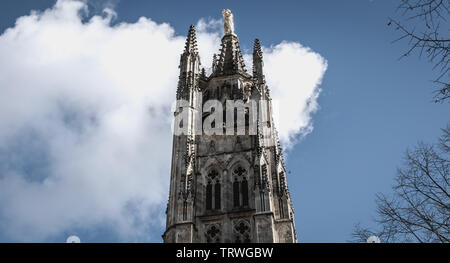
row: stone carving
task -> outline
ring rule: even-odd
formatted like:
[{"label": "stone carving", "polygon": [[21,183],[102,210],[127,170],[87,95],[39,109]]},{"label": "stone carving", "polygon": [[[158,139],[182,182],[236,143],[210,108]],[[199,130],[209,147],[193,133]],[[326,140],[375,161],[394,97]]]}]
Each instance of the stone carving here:
[{"label": "stone carving", "polygon": [[208,175],[208,177],[212,179],[213,181],[217,176],[218,178],[219,173],[214,169],[213,171],[212,169]]},{"label": "stone carving", "polygon": [[246,170],[240,166],[238,166],[233,172],[236,176],[240,177],[245,175],[246,174]]},{"label": "stone carving", "polygon": [[234,26],[233,15],[229,9],[225,9],[221,11],[223,12],[222,13],[224,21],[224,31],[225,35],[232,34],[234,34]]},{"label": "stone carving", "polygon": [[215,142],[212,140],[211,139],[209,146],[209,151],[212,153],[216,152]]},{"label": "stone carving", "polygon": [[251,234],[251,229],[250,222],[247,220],[235,220],[233,223],[233,228],[234,238],[233,242],[238,243],[250,243],[251,241],[251,237],[250,232]]},{"label": "stone carving", "polygon": [[221,241],[221,228],[220,224],[210,224],[212,225],[207,225],[206,228],[205,235],[207,243],[220,243]]}]

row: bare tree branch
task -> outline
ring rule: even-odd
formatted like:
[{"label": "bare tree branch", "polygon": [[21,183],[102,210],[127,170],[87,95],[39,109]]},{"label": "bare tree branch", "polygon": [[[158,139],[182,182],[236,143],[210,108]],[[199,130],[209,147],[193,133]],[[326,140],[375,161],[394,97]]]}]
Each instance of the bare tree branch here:
[{"label": "bare tree branch", "polygon": [[450,39],[447,19],[450,13],[450,0],[401,0],[398,9],[406,21],[400,22],[398,19],[389,18],[388,26],[394,25],[396,30],[400,32],[400,36],[392,42],[396,42],[407,39],[409,47],[405,53],[400,57],[406,57],[417,51],[420,58],[424,53],[430,62],[434,64],[433,69],[439,69],[439,76],[435,79],[434,84],[441,87],[435,93],[435,102],[442,102],[447,101],[450,97],[450,91],[448,79],[449,75],[450,49]]},{"label": "bare tree branch", "polygon": [[355,226],[352,236],[354,240],[360,242],[373,234],[377,235],[385,242],[433,242],[450,243],[450,164],[449,157],[450,123],[443,131],[437,145],[428,145],[420,142],[413,150],[406,152],[404,166],[398,170],[392,196],[389,197],[383,194],[378,194],[376,199],[377,209],[377,217],[376,222],[381,230],[375,231],[363,228],[359,225]]}]

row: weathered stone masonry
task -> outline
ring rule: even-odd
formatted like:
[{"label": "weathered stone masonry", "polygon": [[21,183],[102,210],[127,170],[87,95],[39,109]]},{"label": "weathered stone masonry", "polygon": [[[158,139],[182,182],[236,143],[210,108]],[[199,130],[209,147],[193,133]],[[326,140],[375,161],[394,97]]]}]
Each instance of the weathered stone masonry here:
[{"label": "weathered stone masonry", "polygon": [[[198,53],[194,25],[189,28],[185,48],[180,60],[180,73],[177,94],[177,100],[183,99],[189,102],[188,135],[174,135],[173,140],[170,192],[167,208],[166,230],[162,238],[166,242],[298,242],[294,224],[294,214],[286,179],[286,171],[278,136],[273,123],[271,100],[263,72],[263,56],[259,41],[255,39],[253,55],[253,75],[247,74],[237,36],[234,32],[234,26],[231,12],[224,10],[225,28],[219,55],[213,58],[212,73],[208,76],[200,67],[200,58]],[[219,100],[225,105],[225,100],[266,100],[268,104],[267,111],[267,121],[257,120],[257,135],[200,135],[193,132],[202,122],[196,117],[199,110],[197,103],[200,99],[204,102],[211,99]],[[207,111],[202,115],[203,119],[208,115]],[[180,114],[177,107],[175,115]],[[267,127],[266,132],[260,127]]]}]

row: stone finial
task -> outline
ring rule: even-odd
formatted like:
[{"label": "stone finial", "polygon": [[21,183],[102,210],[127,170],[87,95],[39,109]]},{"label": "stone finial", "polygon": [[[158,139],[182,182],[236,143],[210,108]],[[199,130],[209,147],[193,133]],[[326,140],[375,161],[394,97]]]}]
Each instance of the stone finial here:
[{"label": "stone finial", "polygon": [[262,52],[259,39],[255,39],[254,44],[253,56],[256,57],[263,59],[262,58]]},{"label": "stone finial", "polygon": [[213,74],[216,70],[217,64],[217,55],[215,54],[213,54],[212,70]]}]

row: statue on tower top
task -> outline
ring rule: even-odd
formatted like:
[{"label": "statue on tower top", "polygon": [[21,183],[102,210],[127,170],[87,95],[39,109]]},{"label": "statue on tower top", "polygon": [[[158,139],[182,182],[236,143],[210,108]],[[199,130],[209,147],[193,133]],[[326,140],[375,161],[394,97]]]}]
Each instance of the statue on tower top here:
[{"label": "statue on tower top", "polygon": [[224,33],[225,35],[234,34],[234,26],[233,15],[229,9],[223,9],[222,12],[223,17],[224,21]]}]

